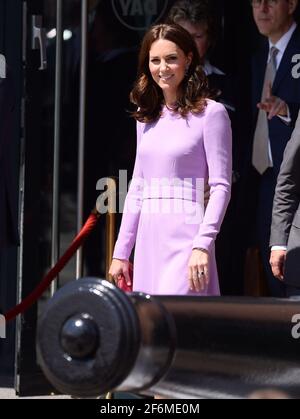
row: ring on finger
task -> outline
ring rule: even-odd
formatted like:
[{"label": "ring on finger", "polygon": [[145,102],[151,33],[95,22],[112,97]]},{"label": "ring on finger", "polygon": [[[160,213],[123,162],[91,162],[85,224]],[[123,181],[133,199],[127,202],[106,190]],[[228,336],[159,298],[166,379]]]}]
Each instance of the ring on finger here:
[{"label": "ring on finger", "polygon": [[205,273],[204,271],[198,271],[197,275],[198,277],[198,279],[202,279],[204,277]]}]

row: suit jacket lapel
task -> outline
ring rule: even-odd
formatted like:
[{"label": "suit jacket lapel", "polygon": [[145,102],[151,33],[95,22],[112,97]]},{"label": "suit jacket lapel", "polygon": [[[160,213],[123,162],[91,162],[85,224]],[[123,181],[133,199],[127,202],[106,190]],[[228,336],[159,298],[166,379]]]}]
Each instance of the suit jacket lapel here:
[{"label": "suit jacket lapel", "polygon": [[299,29],[298,27],[293,34],[293,35],[286,49],[278,69],[276,75],[273,85],[273,93],[275,93],[279,86],[282,80],[283,80],[287,73],[289,73],[290,77],[292,77],[291,73],[292,69],[292,63],[291,61],[293,56],[297,51],[299,54],[300,50]]}]

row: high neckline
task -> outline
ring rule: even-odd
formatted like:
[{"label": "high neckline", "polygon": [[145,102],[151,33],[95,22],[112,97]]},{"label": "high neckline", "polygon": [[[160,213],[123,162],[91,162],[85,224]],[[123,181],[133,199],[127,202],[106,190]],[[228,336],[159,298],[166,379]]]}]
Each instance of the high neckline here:
[{"label": "high neckline", "polygon": [[164,103],[163,108],[166,109],[171,112],[175,112],[176,108],[175,110],[175,107],[171,107],[166,104],[165,105]]},{"label": "high neckline", "polygon": [[162,110],[162,115],[160,116],[164,117],[174,119],[180,118],[180,114],[173,109],[171,109],[164,104]]},{"label": "high neckline", "polygon": [[166,105],[163,105],[162,111],[162,115],[169,116],[171,116],[175,114],[174,110],[170,108]]}]

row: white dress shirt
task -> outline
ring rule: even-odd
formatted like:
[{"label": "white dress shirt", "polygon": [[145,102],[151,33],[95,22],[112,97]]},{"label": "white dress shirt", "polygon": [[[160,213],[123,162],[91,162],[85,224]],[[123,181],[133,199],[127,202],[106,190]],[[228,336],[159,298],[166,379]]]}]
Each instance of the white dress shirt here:
[{"label": "white dress shirt", "polygon": [[[291,39],[293,34],[297,28],[297,24],[294,22],[289,29],[276,44],[272,44],[272,43],[269,39],[269,44],[270,50],[271,52],[271,48],[274,47],[279,51],[276,56],[276,71],[279,67],[286,49]],[[269,56],[268,61],[270,58],[270,53]]]}]

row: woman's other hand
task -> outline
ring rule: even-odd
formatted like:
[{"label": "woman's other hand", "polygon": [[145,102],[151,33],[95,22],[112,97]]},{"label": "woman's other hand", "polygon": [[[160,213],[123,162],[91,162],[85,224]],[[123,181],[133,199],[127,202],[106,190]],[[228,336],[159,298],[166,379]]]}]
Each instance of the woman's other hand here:
[{"label": "woman's other hand", "polygon": [[206,250],[202,249],[194,249],[190,258],[188,266],[188,273],[189,287],[191,291],[203,292],[209,283],[209,254]]},{"label": "woman's other hand", "polygon": [[129,261],[125,260],[113,259],[109,271],[109,276],[113,278],[115,284],[118,284],[118,281],[119,277],[123,275],[128,286],[129,287],[132,285],[129,273],[129,268],[130,264]]}]

